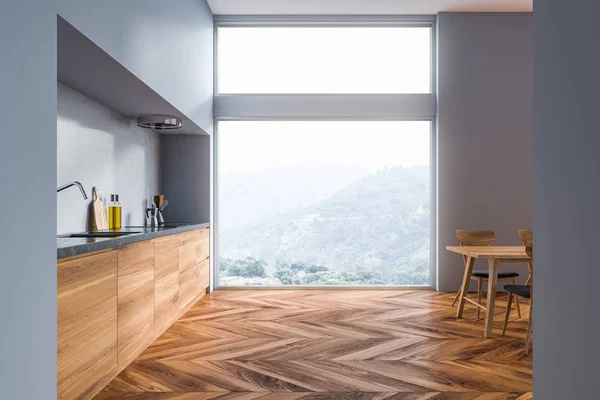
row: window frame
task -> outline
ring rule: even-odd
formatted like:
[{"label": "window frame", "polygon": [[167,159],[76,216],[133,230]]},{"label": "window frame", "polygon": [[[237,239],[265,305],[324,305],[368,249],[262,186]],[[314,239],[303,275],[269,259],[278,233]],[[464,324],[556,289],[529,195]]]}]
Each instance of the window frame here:
[{"label": "window frame", "polygon": [[[214,16],[214,112],[214,132],[211,136],[211,213],[210,217],[211,231],[211,271],[210,291],[217,289],[351,289],[355,290],[378,289],[433,289],[437,288],[438,264],[438,205],[437,198],[438,188],[437,88],[437,30],[435,16],[272,16],[220,16]],[[425,120],[431,123],[430,147],[430,286],[397,286],[392,285],[370,286],[236,286],[218,286],[219,267],[218,202],[219,186],[218,177],[219,121],[242,121],[260,120],[313,121],[320,120],[343,121],[408,121]],[[325,27],[348,26],[425,26],[431,28],[431,94],[217,94],[218,70],[218,29],[222,26],[252,26],[259,27],[282,26],[321,26]],[[298,107],[300,103],[311,107]]]},{"label": "window frame", "polygon": [[[430,59],[431,63],[430,70],[430,93],[418,93],[426,95],[436,93],[437,88],[436,83],[435,62],[436,52],[436,21],[435,16],[415,16],[363,17],[330,17],[308,16],[299,17],[291,16],[276,16],[255,18],[246,16],[221,16],[217,15],[214,19],[214,34],[215,38],[214,47],[214,85],[213,89],[215,96],[273,96],[332,95],[350,96],[358,94],[346,93],[318,93],[314,94],[310,93],[220,93],[219,88],[218,69],[219,71],[218,44],[219,27],[255,27],[259,28],[270,27],[386,27],[394,28],[411,27],[431,28]],[[365,93],[360,95],[372,96],[385,95],[405,95],[412,96],[418,94],[408,93],[404,94],[382,93]]]}]

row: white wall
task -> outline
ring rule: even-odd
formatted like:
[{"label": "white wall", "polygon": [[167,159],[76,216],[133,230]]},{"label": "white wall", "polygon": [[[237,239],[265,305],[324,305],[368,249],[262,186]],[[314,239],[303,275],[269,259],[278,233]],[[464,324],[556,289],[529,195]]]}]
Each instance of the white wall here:
[{"label": "white wall", "polygon": [[175,3],[161,0],[127,1],[64,0],[58,0],[58,13],[71,24],[165,99],[191,119],[201,128],[208,133],[212,133],[213,75],[213,16],[205,0],[179,0]]},{"label": "white wall", "polygon": [[[518,230],[532,228],[532,68],[531,13],[440,13],[438,17],[439,72],[438,93],[438,122],[439,190],[438,194],[439,252],[438,288],[442,291],[456,291],[461,284],[464,268],[462,258],[445,250],[445,246],[457,244],[455,233],[456,229],[492,229],[496,231],[497,245],[520,245]],[[527,265],[503,264],[501,269],[521,272],[520,282],[524,282],[528,274]],[[475,264],[476,269],[488,269],[487,262],[481,261]]]},{"label": "white wall", "polygon": [[91,201],[92,187],[97,186],[106,206],[110,198],[110,193],[118,193],[123,207],[123,225],[143,225],[145,221],[144,213],[149,199],[155,194],[159,194],[159,148],[160,140],[158,134],[151,130],[139,128],[134,120],[128,119],[110,109],[59,83],[58,88],[57,119],[57,186],[75,180],[81,181],[90,199],[85,202],[77,188],[70,188],[58,194],[57,211],[57,233],[80,232],[88,228],[89,205]]},{"label": "white wall", "polygon": [[536,1],[533,19],[534,89],[534,233],[534,391],[536,400],[598,399],[598,373],[600,322],[598,318],[600,267],[598,258],[600,215],[600,137],[598,123],[600,83],[600,55],[598,51],[598,19],[600,4],[597,0],[546,0]]},{"label": "white wall", "polygon": [[4,55],[0,69],[0,119],[2,123],[0,151],[0,186],[3,190],[2,224],[0,233],[0,398],[5,399],[28,399],[44,400],[56,398],[56,219],[54,212],[56,205],[56,14],[54,2],[45,0],[3,2],[0,14],[0,50]]}]

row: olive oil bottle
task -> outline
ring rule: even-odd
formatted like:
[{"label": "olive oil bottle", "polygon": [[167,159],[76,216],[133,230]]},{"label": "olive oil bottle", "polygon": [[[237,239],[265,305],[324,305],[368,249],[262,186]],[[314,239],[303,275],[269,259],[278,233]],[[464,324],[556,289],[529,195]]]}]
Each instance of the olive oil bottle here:
[{"label": "olive oil bottle", "polygon": [[109,220],[109,230],[117,230],[121,229],[121,215],[122,207],[119,201],[119,194],[111,194],[111,201],[108,208]]}]

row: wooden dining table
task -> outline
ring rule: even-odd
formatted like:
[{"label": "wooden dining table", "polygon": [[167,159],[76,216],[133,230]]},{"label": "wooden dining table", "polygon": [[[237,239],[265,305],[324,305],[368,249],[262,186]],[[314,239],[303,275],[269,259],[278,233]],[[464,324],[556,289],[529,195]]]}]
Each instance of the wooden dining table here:
[{"label": "wooden dining table", "polygon": [[[484,336],[488,338],[492,337],[492,326],[494,313],[498,272],[500,263],[515,262],[529,262],[531,259],[527,254],[524,246],[447,246],[446,250],[466,256],[465,268],[462,286],[457,313],[457,318],[461,318],[464,310],[465,302],[470,302],[486,311]],[[472,300],[466,297],[469,287],[475,259],[488,259],[489,265],[489,274],[487,294],[487,305],[483,306]]]}]

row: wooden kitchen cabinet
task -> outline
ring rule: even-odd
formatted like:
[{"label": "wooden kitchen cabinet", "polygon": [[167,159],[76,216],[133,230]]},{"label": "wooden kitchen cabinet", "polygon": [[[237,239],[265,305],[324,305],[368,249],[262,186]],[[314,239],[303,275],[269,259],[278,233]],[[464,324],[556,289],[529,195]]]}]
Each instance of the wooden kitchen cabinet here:
[{"label": "wooden kitchen cabinet", "polygon": [[60,400],[91,399],[112,379],[146,349],[159,336],[163,333],[185,312],[204,295],[209,284],[209,229],[205,228],[140,242],[116,249],[107,250],[58,260],[57,267],[58,344],[57,351],[58,384],[56,389]]},{"label": "wooden kitchen cabinet", "polygon": [[179,237],[175,235],[154,240],[155,250],[155,337],[161,334],[176,321],[179,315]]},{"label": "wooden kitchen cabinet", "polygon": [[154,312],[155,288],[154,273],[155,263],[154,242],[146,241],[124,247],[117,250],[118,256],[118,366],[123,368],[133,361],[138,355],[150,345],[154,338]]},{"label": "wooden kitchen cabinet", "polygon": [[209,249],[208,234],[208,227],[200,230],[183,234],[180,237],[179,288],[179,301],[180,315],[186,311],[205,294],[209,279],[208,262],[208,253]]},{"label": "wooden kitchen cabinet", "polygon": [[57,266],[57,394],[59,399],[87,398],[92,394],[101,390],[117,372],[118,365],[117,350],[117,251],[111,251],[60,262]]}]

